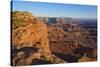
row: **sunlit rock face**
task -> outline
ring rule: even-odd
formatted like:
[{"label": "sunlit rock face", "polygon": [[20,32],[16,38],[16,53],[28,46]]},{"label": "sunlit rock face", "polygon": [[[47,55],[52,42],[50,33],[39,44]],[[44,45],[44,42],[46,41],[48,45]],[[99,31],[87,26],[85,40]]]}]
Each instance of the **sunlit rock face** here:
[{"label": "sunlit rock face", "polygon": [[[14,50],[13,51],[16,49],[15,54],[13,54],[14,58],[13,59],[13,64],[18,65],[16,64],[21,65],[21,64],[24,65],[23,63],[25,60],[26,64],[31,64],[33,59],[39,59],[42,55],[42,57],[47,58],[51,53],[49,49],[49,42],[47,37],[48,35],[48,30],[45,24],[41,22],[38,18],[32,16],[32,14],[27,12],[13,12],[12,15],[12,25],[13,23],[12,29],[13,27],[12,32],[12,46]],[[15,61],[19,58],[22,59],[18,61],[20,62],[18,63]],[[23,58],[20,57],[23,55]],[[28,56],[28,57],[26,56],[27,54]],[[24,59],[26,58],[27,60]],[[17,56],[14,56],[15,55]]]}]

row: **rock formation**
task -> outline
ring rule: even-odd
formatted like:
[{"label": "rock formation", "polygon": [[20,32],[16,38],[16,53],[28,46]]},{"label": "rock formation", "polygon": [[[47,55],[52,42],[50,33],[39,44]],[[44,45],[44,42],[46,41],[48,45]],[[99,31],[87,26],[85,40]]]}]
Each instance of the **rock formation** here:
[{"label": "rock formation", "polygon": [[48,32],[48,29],[45,23],[44,23],[39,19],[38,18],[33,16],[31,13],[26,12],[14,11],[16,12],[12,12],[12,57],[11,62],[12,60],[11,64],[15,66],[31,65],[36,64],[34,65],[39,64],[49,64],[53,63],[51,64],[56,63],[64,63],[67,62],[63,60],[52,54],[51,53],[50,49],[49,48]]},{"label": "rock formation", "polygon": [[[67,18],[56,18],[40,17],[36,17],[31,14],[32,13],[27,12],[15,11],[16,12],[12,12],[11,16],[12,22],[12,44],[11,48],[12,47],[11,51],[12,55],[11,64],[14,66],[32,65],[43,64],[52,64],[57,63],[76,62],[91,61],[95,61],[97,60],[97,56],[96,39],[96,35],[94,36],[90,34],[90,32],[82,27],[76,22],[71,19],[67,20],[69,21],[65,21],[63,20]],[[92,33],[96,33],[95,31]]]},{"label": "rock formation", "polygon": [[[20,52],[16,53],[17,54],[19,54],[15,56],[13,60],[15,61],[18,59],[15,60],[16,56],[18,58],[19,55],[21,58],[22,59],[21,55],[22,57],[22,55],[26,56],[25,53],[27,51],[31,49],[27,49],[30,48],[35,49],[31,52],[33,53],[29,52],[30,53],[29,55],[30,59],[28,58],[27,57],[27,61],[30,61],[31,60],[30,64],[31,63],[33,59],[37,59],[41,56],[44,56],[42,57],[47,58],[51,53],[49,49],[49,42],[47,37],[48,35],[48,30],[45,24],[40,21],[36,18],[32,16],[33,15],[27,12],[13,12],[12,15],[12,22],[13,26],[12,33],[12,47],[18,49],[16,50]],[[21,64],[23,60],[21,60],[19,63]],[[15,21],[18,20],[19,20],[19,22]],[[20,25],[17,25],[18,23]],[[36,51],[34,50],[37,49]],[[12,54],[14,55],[13,52]],[[16,25],[14,25],[15,23]],[[15,26],[17,27],[14,27]],[[26,50],[25,49],[26,47]],[[24,52],[21,52],[22,51]]]}]

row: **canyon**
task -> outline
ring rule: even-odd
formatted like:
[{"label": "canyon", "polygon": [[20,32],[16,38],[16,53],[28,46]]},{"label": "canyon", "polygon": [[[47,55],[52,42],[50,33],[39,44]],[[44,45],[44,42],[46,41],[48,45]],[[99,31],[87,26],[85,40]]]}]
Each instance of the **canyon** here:
[{"label": "canyon", "polygon": [[48,64],[53,64],[66,63],[79,62],[96,61],[97,59],[97,23],[96,25],[97,21],[96,20],[92,20],[91,22],[91,19],[87,20],[88,19],[82,19],[82,20],[70,18],[60,17],[38,17],[34,16],[34,13],[32,16],[32,13],[19,11],[14,11],[16,12],[11,12],[11,18],[12,22],[11,29],[12,27],[11,38],[12,43],[11,46],[11,65],[16,66],[31,65]]}]

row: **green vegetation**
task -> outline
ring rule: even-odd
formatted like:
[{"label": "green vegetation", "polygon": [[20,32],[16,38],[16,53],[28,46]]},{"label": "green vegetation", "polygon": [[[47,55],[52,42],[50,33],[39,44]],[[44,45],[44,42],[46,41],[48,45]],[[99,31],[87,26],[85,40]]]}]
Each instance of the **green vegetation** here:
[{"label": "green vegetation", "polygon": [[15,29],[21,26],[22,21],[20,19],[16,18],[17,19],[12,19],[12,29]]},{"label": "green vegetation", "polygon": [[38,22],[38,20],[32,15],[33,14],[28,12],[22,11],[24,12],[20,11],[15,11],[11,13],[12,17],[11,16],[12,22],[12,29],[15,29],[21,26],[24,26],[30,23],[34,23],[34,24]]},{"label": "green vegetation", "polygon": [[52,61],[53,59],[51,55],[48,55],[47,57],[47,61]]},{"label": "green vegetation", "polygon": [[20,13],[21,14],[23,13],[19,11],[14,11],[16,12],[12,12],[12,29],[15,29],[21,26],[21,24],[23,21],[18,17]]},{"label": "green vegetation", "polygon": [[28,15],[29,14],[31,14],[27,12],[15,11],[13,12],[12,13],[12,29],[15,29],[25,24],[26,19],[27,21]]}]

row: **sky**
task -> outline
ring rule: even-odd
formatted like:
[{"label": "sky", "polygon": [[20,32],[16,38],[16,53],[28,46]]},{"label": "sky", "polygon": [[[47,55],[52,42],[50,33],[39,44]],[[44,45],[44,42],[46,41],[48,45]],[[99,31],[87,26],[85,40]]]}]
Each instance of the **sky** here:
[{"label": "sky", "polygon": [[91,5],[82,5],[70,4],[66,4],[52,3],[39,2],[35,2],[23,1],[13,1],[12,6],[12,10],[15,11],[24,11],[31,12],[34,16],[47,17],[63,17],[78,18],[97,18],[97,6]]}]

